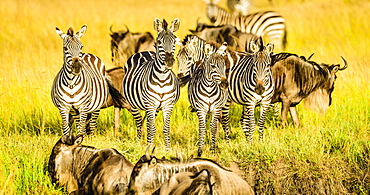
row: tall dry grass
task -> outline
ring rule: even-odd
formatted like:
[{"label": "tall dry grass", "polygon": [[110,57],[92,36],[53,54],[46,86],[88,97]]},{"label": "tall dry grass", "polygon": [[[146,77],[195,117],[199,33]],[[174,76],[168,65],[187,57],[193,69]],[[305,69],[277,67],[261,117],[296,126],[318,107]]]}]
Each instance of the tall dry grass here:
[{"label": "tall dry grass", "polygon": [[[366,0],[313,0],[307,1],[273,0],[273,6],[267,1],[255,1],[255,6],[252,11],[271,9],[279,11],[286,18],[288,31],[288,52],[308,56],[315,52],[313,60],[333,64],[342,63],[340,56],[345,57],[349,64],[348,69],[338,73],[333,94],[333,103],[325,115],[318,114],[299,106],[299,114],[302,124],[301,128],[288,127],[284,129],[278,128],[279,119],[269,116],[265,132],[265,142],[246,143],[239,122],[241,110],[237,104],[231,111],[232,129],[234,133],[230,142],[226,142],[221,131],[218,140],[219,152],[212,155],[207,144],[204,156],[215,160],[226,166],[237,164],[246,180],[261,194],[329,194],[368,193],[370,180],[369,159],[370,146],[369,103],[369,48],[370,42],[367,33],[370,29],[369,17],[370,2]],[[52,103],[50,96],[50,90],[54,77],[63,64],[62,41],[55,33],[55,25],[65,32],[71,25],[76,31],[84,24],[88,25],[87,33],[82,39],[85,52],[93,53],[102,58],[108,68],[112,68],[110,49],[109,28],[112,24],[114,30],[124,29],[125,24],[134,32],[149,31],[154,34],[153,25],[154,18],[164,18],[169,21],[177,17],[181,20],[180,28],[176,35],[181,38],[189,33],[188,29],[195,29],[196,20],[209,23],[205,13],[206,4],[202,1],[163,0],[158,2],[141,0],[136,1],[116,0],[107,2],[94,0],[87,1],[1,0],[0,5],[0,165],[0,194],[62,194],[61,190],[53,187],[45,170],[47,159],[52,147],[61,134],[61,122],[58,110]],[[158,131],[155,143],[158,155],[173,156],[179,153],[186,157],[195,154],[198,135],[196,114],[189,112],[186,89],[182,89],[180,101],[175,106],[171,123],[171,138],[173,149],[168,153],[163,149],[164,143],[161,128],[162,123],[160,112],[157,122]],[[125,110],[122,115],[122,127],[117,138],[112,137],[113,119],[111,108],[102,111],[99,121],[99,131],[97,137],[85,139],[84,143],[100,148],[113,147],[122,152],[134,163],[145,150],[146,140],[136,141],[136,129],[132,118]],[[226,7],[226,1],[222,0],[219,5]]]}]

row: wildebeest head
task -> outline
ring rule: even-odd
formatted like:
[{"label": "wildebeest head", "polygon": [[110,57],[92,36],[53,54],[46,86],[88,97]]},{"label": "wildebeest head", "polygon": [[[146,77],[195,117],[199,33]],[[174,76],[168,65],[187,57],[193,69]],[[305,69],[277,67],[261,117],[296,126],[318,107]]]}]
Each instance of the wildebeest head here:
[{"label": "wildebeest head", "polygon": [[165,20],[161,21],[160,19],[156,18],[154,21],[154,29],[158,32],[158,36],[156,42],[156,49],[159,54],[160,59],[164,62],[166,70],[167,69],[172,69],[174,61],[175,43],[177,41],[177,37],[173,34],[178,30],[180,24],[180,20],[177,18],[173,20],[170,27],[168,29],[168,24]]},{"label": "wildebeest head", "polygon": [[82,38],[86,32],[87,27],[85,24],[75,35],[73,30],[71,26],[68,30],[67,34],[63,33],[57,26],[56,28],[56,32],[63,40],[63,44],[65,63],[67,65],[67,69],[73,74],[75,75],[79,75],[82,68],[82,59],[81,61],[82,54],[82,50],[83,46],[81,40],[80,42],[80,38]]},{"label": "wildebeest head", "polygon": [[112,39],[111,40],[111,44],[112,62],[116,64],[117,66],[121,66],[126,62],[129,57],[136,53],[144,51],[154,51],[154,38],[150,32],[145,32],[141,33],[135,32],[131,32],[127,26],[126,25],[126,30],[122,30],[117,32],[113,32],[112,27],[111,25],[110,29],[111,33],[110,35]]},{"label": "wildebeest head", "polygon": [[320,113],[325,113],[327,109],[332,103],[332,93],[334,89],[334,83],[337,77],[336,74],[338,71],[345,70],[348,66],[347,61],[342,57],[341,57],[344,63],[343,67],[340,66],[340,64],[335,64],[331,65],[322,63],[318,64],[312,61],[306,61],[314,66],[315,71],[320,72],[321,77],[317,77],[316,81],[316,86],[314,90],[307,96],[304,103],[307,107]]},{"label": "wildebeest head", "polygon": [[273,43],[269,43],[264,47],[262,39],[262,37],[260,37],[259,42],[259,44],[253,41],[250,43],[250,47],[253,53],[254,53],[253,57],[254,69],[253,73],[256,75],[254,75],[255,83],[255,91],[258,95],[262,95],[265,91],[265,87],[267,84],[268,80],[269,74],[271,67],[271,59],[270,55],[274,48],[274,47]]},{"label": "wildebeest head", "polygon": [[80,146],[83,140],[83,136],[73,137],[71,145],[66,141],[70,138],[66,135],[65,135],[56,143],[52,150],[49,160],[48,168],[49,176],[52,180],[53,183],[57,183],[60,186],[65,186],[68,192],[72,192],[78,190],[78,182],[73,173],[73,169],[72,165],[74,160],[73,153],[72,151],[76,148]]}]

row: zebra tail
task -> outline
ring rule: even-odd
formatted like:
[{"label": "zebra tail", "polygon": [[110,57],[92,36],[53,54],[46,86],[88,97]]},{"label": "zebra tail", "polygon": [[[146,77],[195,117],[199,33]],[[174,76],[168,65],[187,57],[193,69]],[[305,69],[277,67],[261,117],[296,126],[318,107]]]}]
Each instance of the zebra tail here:
[{"label": "zebra tail", "polygon": [[111,79],[106,78],[106,80],[108,84],[109,92],[112,97],[112,99],[114,103],[114,105],[119,105],[120,108],[125,108],[129,111],[131,111],[131,107],[124,98],[122,94],[115,88],[110,80]]}]

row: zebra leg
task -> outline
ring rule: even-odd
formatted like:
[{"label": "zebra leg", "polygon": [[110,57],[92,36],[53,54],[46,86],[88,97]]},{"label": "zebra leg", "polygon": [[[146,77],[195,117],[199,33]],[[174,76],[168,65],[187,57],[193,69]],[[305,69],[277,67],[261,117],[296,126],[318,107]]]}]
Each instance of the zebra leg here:
[{"label": "zebra leg", "polygon": [[69,138],[69,140],[64,140],[68,143],[73,144],[69,142],[72,142],[72,131],[70,127],[70,123],[71,119],[72,118],[72,124],[73,122],[73,117],[71,117],[70,118],[69,110],[60,110],[60,114],[62,118],[62,125],[63,135],[67,135]]},{"label": "zebra leg", "polygon": [[172,112],[173,108],[171,105],[170,107],[163,110],[163,118],[164,122],[163,131],[165,138],[166,149],[169,149],[171,147],[170,144],[170,119]]},{"label": "zebra leg", "polygon": [[260,112],[260,117],[258,122],[259,130],[259,140],[262,141],[263,139],[265,118],[266,118],[266,114],[269,108],[270,104],[271,103],[263,103],[262,105],[261,103]]},{"label": "zebra leg", "polygon": [[131,108],[131,113],[133,116],[136,124],[137,130],[137,136],[138,140],[140,140],[142,135],[143,119],[140,113],[140,110],[135,108]]},{"label": "zebra leg", "polygon": [[197,113],[199,121],[199,134],[198,151],[198,157],[201,157],[202,153],[202,149],[204,145],[205,140],[206,124],[206,119],[207,113],[203,111],[197,110]]},{"label": "zebra leg", "polygon": [[78,134],[76,135],[85,135],[86,133],[86,127],[87,113],[84,111],[80,111],[79,120],[78,126],[77,131],[78,129]]},{"label": "zebra leg", "polygon": [[155,122],[156,110],[154,109],[150,109],[146,111],[147,115],[147,131],[148,135],[147,138],[147,142],[149,145],[153,145],[156,132]]},{"label": "zebra leg", "polygon": [[214,151],[216,150],[216,137],[218,129],[219,117],[221,109],[217,109],[213,112],[212,117],[212,119],[210,125],[210,127],[212,135],[212,139],[211,150]]},{"label": "zebra leg", "polygon": [[95,130],[96,132],[97,126],[97,119],[100,113],[100,110],[97,110],[91,113],[91,116],[89,113],[88,116],[89,120],[85,123],[87,123],[86,126],[86,134],[89,135],[94,135]]},{"label": "zebra leg", "polygon": [[255,125],[254,110],[254,106],[243,106],[243,112],[241,122],[242,128],[246,137],[247,142],[251,142],[253,141],[253,137]]},{"label": "zebra leg", "polygon": [[229,113],[231,105],[231,101],[228,99],[224,106],[224,107],[221,108],[221,114],[222,126],[225,133],[225,138],[227,141],[229,140],[230,126],[229,127],[230,122]]}]

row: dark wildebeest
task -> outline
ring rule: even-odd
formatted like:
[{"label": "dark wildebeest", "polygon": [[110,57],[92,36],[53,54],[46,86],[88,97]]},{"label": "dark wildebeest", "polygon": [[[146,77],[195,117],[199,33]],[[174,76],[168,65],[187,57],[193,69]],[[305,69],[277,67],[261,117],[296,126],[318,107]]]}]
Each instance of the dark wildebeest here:
[{"label": "dark wildebeest", "polygon": [[[107,100],[103,105],[101,108],[107,108],[113,106],[114,106],[114,114],[115,118],[114,119],[115,123],[114,128],[114,135],[115,137],[120,126],[120,110],[123,108],[127,109],[130,113],[131,111],[131,107],[125,100],[123,101],[117,101],[116,99],[112,98],[111,94],[109,92]],[[116,67],[106,71],[108,79],[110,80],[113,86],[117,89],[120,94],[122,94],[122,83],[124,75],[124,72],[123,67]]]},{"label": "dark wildebeest", "polygon": [[82,136],[73,137],[72,144],[66,143],[67,137],[63,136],[55,145],[52,150],[49,160],[48,169],[49,175],[53,182],[60,186],[65,187],[70,194],[121,194],[126,192],[130,174],[134,165],[127,160],[124,156],[114,149],[97,149],[93,147],[80,145],[84,137]]},{"label": "dark wildebeest", "polygon": [[210,172],[206,169],[204,169],[199,172],[195,173],[191,172],[183,172],[177,173],[164,183],[162,185],[153,195],[213,195],[213,192]]},{"label": "dark wildebeest", "polygon": [[111,42],[112,62],[113,62],[115,66],[121,66],[123,67],[129,57],[136,53],[144,51],[155,51],[154,46],[154,42],[155,42],[154,38],[150,32],[138,33],[131,33],[126,25],[126,31],[122,30],[123,31],[114,32],[112,31],[112,27],[111,25],[110,30],[112,34],[110,35],[112,39]]},{"label": "dark wildebeest", "polygon": [[303,57],[298,57],[298,55],[289,53],[280,53],[271,55],[272,61],[272,71],[275,82],[275,92],[271,103],[282,102],[282,125],[285,126],[287,122],[287,113],[290,112],[295,125],[299,127],[299,120],[297,115],[296,106],[298,104],[304,99],[307,106],[322,113],[324,113],[331,104],[332,99],[331,95],[334,89],[334,82],[336,79],[336,73],[340,70],[345,70],[348,65],[345,59],[341,57],[344,62],[344,66],[340,68],[340,64],[333,65],[325,64],[319,64],[313,61],[307,60]]},{"label": "dark wildebeest", "polygon": [[201,158],[195,158],[188,160],[185,162],[174,162],[163,158],[159,159],[147,152],[145,156],[144,154],[135,165],[131,175],[128,190],[128,194],[138,194],[142,195],[151,194],[159,189],[164,182],[171,178],[174,174],[182,172],[199,172],[204,169],[208,170],[211,176],[212,186],[212,190],[214,194],[227,194],[242,195],[254,194],[253,190],[249,184],[238,175],[224,168],[212,160]]},{"label": "dark wildebeest", "polygon": [[195,30],[190,30],[193,34],[209,42],[213,41],[218,43],[221,44],[225,42],[228,44],[228,50],[231,51],[244,51],[251,52],[251,50],[249,46],[251,41],[258,42],[256,41],[260,38],[257,35],[249,33],[245,33],[238,30],[233,26],[229,25],[223,25],[217,26],[209,25],[202,23],[197,23],[197,26]]}]

